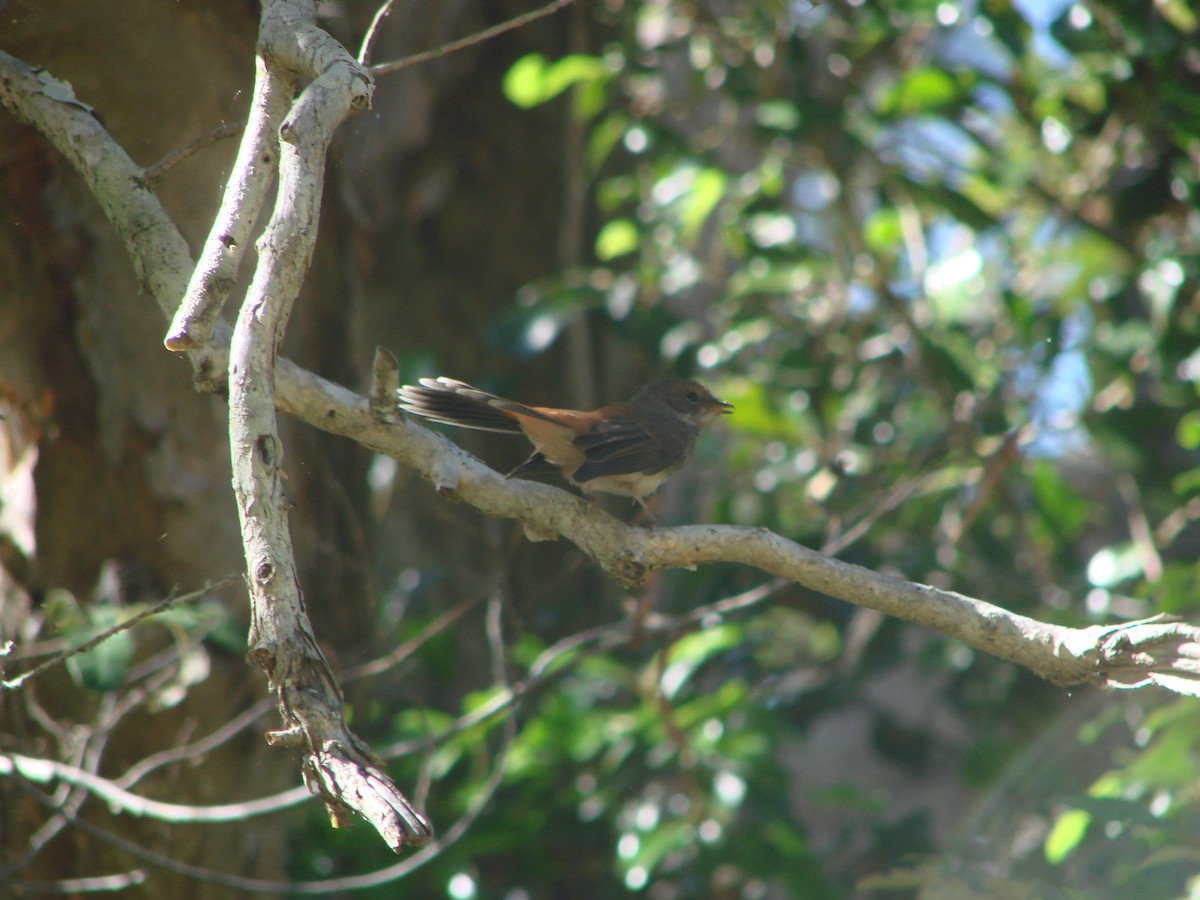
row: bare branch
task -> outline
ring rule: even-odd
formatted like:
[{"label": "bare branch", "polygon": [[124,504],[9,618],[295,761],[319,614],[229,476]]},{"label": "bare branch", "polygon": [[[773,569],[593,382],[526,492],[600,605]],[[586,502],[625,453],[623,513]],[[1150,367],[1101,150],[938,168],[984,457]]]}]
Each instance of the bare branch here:
[{"label": "bare branch", "polygon": [[145,290],[170,318],[186,286],[192,266],[187,244],[153,193],[143,183],[144,172],[115,141],[85,105],[63,98],[62,88],[50,90],[34,68],[0,50],[0,103],[22,122],[30,124],[46,137],[83,178],[128,250],[135,271]]},{"label": "bare branch", "polygon": [[399,381],[398,363],[394,354],[382,347],[376,347],[372,368],[372,374],[370,392],[372,408],[376,415],[385,418],[394,416],[396,412],[396,393],[400,386]]},{"label": "bare branch", "polygon": [[130,766],[123,775],[112,780],[119,787],[128,789],[157,769],[167,765],[203,756],[232,739],[242,731],[254,725],[256,721],[269,712],[273,703],[272,698],[264,698],[208,735],[191,743],[173,747],[147,756]]},{"label": "bare branch", "polygon": [[20,887],[21,893],[38,894],[110,893],[127,889],[143,884],[147,878],[143,869],[134,869],[124,873],[102,876],[68,879],[47,883],[23,882]]},{"label": "bare branch", "polygon": [[386,0],[377,9],[365,34],[357,58],[359,65],[368,66],[371,53],[380,27],[384,19],[391,13],[395,0]]},{"label": "bare branch", "polygon": [[[403,861],[375,872],[338,879],[335,885],[344,890],[363,889],[388,883],[401,879],[440,854],[464,835],[488,806],[499,787],[504,775],[507,758],[516,735],[516,725],[511,708],[507,709],[501,746],[494,757],[490,771],[482,786],[474,795],[466,811],[434,841]],[[489,603],[487,621],[487,638],[492,651],[493,670],[499,677],[498,684],[505,685],[503,677],[504,661],[503,645],[499,638],[499,602],[493,597]],[[507,688],[498,696],[512,696],[511,690]],[[316,885],[309,883],[306,887],[310,889]]]},{"label": "bare branch", "polygon": [[350,437],[419,471],[443,495],[467,502],[487,514],[517,519],[538,532],[554,532],[571,540],[622,584],[636,585],[657,569],[725,561],[747,564],[836,598],[926,626],[989,653],[1019,663],[1055,684],[1091,683],[1112,687],[1130,685],[1133,671],[1177,692],[1200,695],[1200,677],[1187,667],[1191,641],[1200,641],[1200,629],[1181,623],[1164,626],[1161,620],[1121,624],[1122,641],[1099,643],[1109,632],[1046,624],[974,598],[888,576],[830,558],[763,529],[728,526],[694,526],[648,529],[626,526],[581,499],[549,485],[507,480],[443,437],[409,422],[372,421],[367,400],[280,360],[279,406],[318,428]]},{"label": "bare branch", "polygon": [[543,7],[521,15],[461,39],[453,41],[436,48],[395,61],[371,66],[370,70],[373,75],[387,74],[432,60],[486,41],[503,33],[523,26],[559,11],[569,5],[574,0],[554,0]]},{"label": "bare branch", "polygon": [[[76,817],[73,822],[74,827],[85,833],[138,858],[169,871],[175,872],[202,881],[211,882],[252,891],[278,893],[287,891],[294,886],[288,882],[269,882],[229,875],[179,861],[165,855],[151,851],[134,842],[118,836],[94,824],[83,817]],[[14,779],[15,784],[47,808],[56,809],[58,805],[54,799],[34,787],[18,774]]]},{"label": "bare branch", "polygon": [[209,339],[213,328],[234,285],[241,262],[250,243],[251,234],[275,176],[278,160],[278,132],[291,100],[296,78],[290,73],[267,65],[260,51],[255,60],[256,75],[249,118],[217,215],[164,341],[168,349],[179,351],[201,348]]},{"label": "bare branch", "polygon": [[285,728],[267,736],[273,744],[305,747],[304,776],[310,791],[320,796],[335,827],[347,824],[351,810],[367,819],[394,850],[428,842],[432,829],[385,774],[383,765],[345,725],[342,694],[309,623],[297,580],[282,475],[283,448],[275,415],[275,371],[277,352],[310,262],[318,228],[326,152],[335,130],[348,113],[369,104],[373,84],[370,77],[336,41],[316,27],[314,2],[264,2],[259,48],[268,70],[280,69],[279,82],[290,83],[298,72],[312,77],[280,125],[278,195],[270,222],[258,242],[258,266],[237,320],[229,353],[229,423],[234,492],[241,522],[251,600],[250,660],[262,668],[277,696]]},{"label": "bare branch", "polygon": [[167,172],[194,154],[216,142],[237,135],[241,130],[241,126],[235,123],[225,123],[212,129],[207,133],[168,154],[156,163],[146,168],[142,177],[143,183],[147,186],[152,186]]},{"label": "bare branch", "polygon": [[[186,243],[153,194],[143,186],[143,172],[117,144],[85,105],[64,98],[62,86],[49,91],[38,71],[0,51],[0,102],[21,121],[35,125],[82,175],[130,252],[132,263],[145,289],[170,318],[193,270]],[[379,769],[370,754],[343,725],[340,694],[305,622],[292,618],[278,635],[298,639],[311,666],[304,668],[290,664],[287,653],[293,646],[257,644],[253,658],[265,664],[290,713],[304,725],[294,725],[294,737],[308,742],[312,773],[322,773],[310,783],[322,786],[336,822],[341,820],[342,803],[368,805],[370,797],[385,795],[390,802],[369,809],[383,818],[374,822],[393,846],[428,839],[428,827]],[[261,47],[287,71],[304,70],[315,76],[279,129],[296,158],[295,173],[302,171],[300,153],[325,140],[350,107],[368,102],[371,80],[343,50],[313,24],[314,6],[308,1],[294,4],[268,3],[264,11]],[[201,387],[226,383],[231,335],[229,326],[218,319],[212,333],[215,355],[205,345],[188,353]],[[295,679],[303,674],[312,678],[304,687],[321,686],[324,715],[303,705],[308,694],[296,688]],[[294,571],[286,569],[292,584],[292,610],[301,612],[298,592],[294,592]],[[266,574],[250,554],[252,576]],[[253,443],[252,454],[271,446],[268,440]],[[272,621],[260,606],[258,624]],[[355,764],[338,770],[342,758]],[[280,738],[293,734],[291,729],[276,735]],[[271,460],[277,473],[278,458]]]},{"label": "bare branch", "polygon": [[298,788],[268,798],[229,804],[203,806],[169,803],[145,798],[122,789],[113,782],[77,767],[51,760],[33,758],[17,754],[0,754],[0,776],[10,778],[15,775],[31,782],[46,783],[55,780],[82,787],[103,800],[112,808],[134,816],[151,818],[167,822],[182,823],[239,821],[248,817],[274,812],[302,802],[308,793]]}]

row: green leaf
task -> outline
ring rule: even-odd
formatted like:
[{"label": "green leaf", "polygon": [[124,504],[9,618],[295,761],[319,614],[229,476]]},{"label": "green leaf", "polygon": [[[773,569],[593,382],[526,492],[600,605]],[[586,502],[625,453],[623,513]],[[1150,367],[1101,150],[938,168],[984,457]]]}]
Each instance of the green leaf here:
[{"label": "green leaf", "polygon": [[596,239],[595,252],[598,259],[602,261],[608,261],[635,251],[639,245],[639,234],[636,226],[630,219],[617,219],[609,222],[602,228]]},{"label": "green leaf", "polygon": [[685,196],[680,217],[683,238],[690,240],[694,238],[724,195],[727,179],[726,174],[718,169],[708,168],[697,171],[690,190]]},{"label": "green leaf", "polygon": [[1200,25],[1198,21],[1196,12],[1183,0],[1167,0],[1155,4],[1156,12],[1179,31],[1189,35],[1194,33]]},{"label": "green leaf", "polygon": [[486,689],[467,692],[463,699],[463,713],[471,713],[477,711],[504,698],[508,690],[500,685],[494,685]]},{"label": "green leaf", "polygon": [[1093,817],[1089,812],[1081,809],[1070,809],[1059,815],[1045,841],[1044,852],[1047,861],[1056,865],[1064,861],[1069,854],[1078,846],[1084,837]]},{"label": "green leaf", "polygon": [[1158,610],[1162,612],[1177,613],[1193,610],[1200,602],[1200,568],[1194,560],[1181,560],[1164,565],[1160,580],[1154,587]]},{"label": "green leaf", "polygon": [[1052,462],[1044,460],[1035,465],[1030,474],[1030,479],[1039,508],[1047,522],[1053,524],[1062,536],[1075,536],[1088,518],[1088,503],[1080,498],[1063,480]]},{"label": "green leaf", "polygon": [[921,68],[911,72],[880,96],[878,107],[882,115],[912,115],[936,110],[961,97],[963,89],[946,71],[935,68]]},{"label": "green leaf", "polygon": [[1172,481],[1172,490],[1176,495],[1183,496],[1200,490],[1200,466],[1184,472],[1175,477]]},{"label": "green leaf", "polygon": [[890,207],[885,207],[871,214],[864,226],[863,233],[867,245],[873,252],[878,253],[894,252],[900,245],[903,237],[900,215],[898,211]]},{"label": "green leaf", "polygon": [[672,698],[700,666],[711,657],[737,644],[742,638],[742,628],[731,625],[722,625],[688,635],[673,644],[669,651],[670,663],[663,672],[661,682],[664,695],[668,698]]},{"label": "green leaf", "polygon": [[[531,108],[551,100],[568,88],[577,84],[596,87],[607,76],[603,61],[596,57],[575,54],[566,56],[555,62],[550,62],[543,54],[531,53],[516,61],[504,76],[502,87],[505,95],[513,104],[522,108]],[[585,104],[590,112],[595,112],[595,98],[589,97]]]},{"label": "green leaf", "polygon": [[519,59],[510,68],[503,79],[502,88],[506,97],[515,105],[524,108],[530,108],[544,102],[544,89],[546,58],[540,54],[532,53]]},{"label": "green leaf", "polygon": [[1186,450],[1193,450],[1200,446],[1200,412],[1193,411],[1182,416],[1176,427],[1176,439],[1181,447]]},{"label": "green leaf", "polygon": [[591,129],[588,139],[586,154],[588,165],[593,172],[598,171],[603,164],[609,157],[614,147],[619,143],[626,133],[629,123],[625,116],[618,114],[614,114],[607,117]]},{"label": "green leaf", "polygon": [[924,184],[908,181],[908,187],[913,193],[932,205],[942,206],[959,221],[978,232],[989,230],[998,227],[999,220],[973,200],[956,190],[937,184]]},{"label": "green leaf", "polygon": [[120,686],[133,656],[134,642],[128,633],[122,632],[111,637],[94,649],[69,660],[72,665],[72,675],[82,687],[101,692],[112,690]]}]

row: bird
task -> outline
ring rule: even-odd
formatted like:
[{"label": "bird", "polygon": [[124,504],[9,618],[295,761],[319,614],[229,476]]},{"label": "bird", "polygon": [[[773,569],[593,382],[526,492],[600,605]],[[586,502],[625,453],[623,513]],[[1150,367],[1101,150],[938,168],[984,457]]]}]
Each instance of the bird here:
[{"label": "bird", "polygon": [[451,377],[421,378],[419,384],[400,387],[398,407],[405,412],[436,422],[470,429],[523,435],[533,444],[533,454],[508,474],[507,478],[548,463],[556,467],[569,482],[582,490],[591,500],[597,492],[633,498],[653,521],[657,521],[645,502],[665,481],[689,461],[701,429],[715,417],[733,412],[733,405],[714,396],[706,386],[692,379],[666,378],[646,384],[627,402],[610,404],[591,411],[530,406],[492,394]]}]

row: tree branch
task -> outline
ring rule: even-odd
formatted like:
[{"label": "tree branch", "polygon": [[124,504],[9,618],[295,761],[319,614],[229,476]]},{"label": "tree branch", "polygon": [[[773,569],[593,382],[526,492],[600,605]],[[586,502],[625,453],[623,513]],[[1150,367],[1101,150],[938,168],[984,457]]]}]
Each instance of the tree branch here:
[{"label": "tree branch", "polygon": [[278,192],[273,215],[257,245],[259,263],[235,326],[228,359],[230,436],[234,491],[241,522],[251,600],[250,659],[264,670],[277,697],[286,728],[267,736],[272,743],[305,747],[304,775],[310,791],[321,797],[336,828],[346,823],[352,810],[369,820],[394,850],[426,843],[432,835],[429,825],[383,772],[383,765],[345,725],[342,693],[312,631],[300,594],[287,515],[289,503],[283,489],[283,449],[275,414],[275,363],[294,301],[306,275],[317,235],[327,147],[339,123],[354,110],[370,104],[373,80],[341,46],[315,25],[316,8],[312,0],[270,0],[264,3],[259,45],[260,61],[267,68],[259,83],[292,87],[301,73],[313,79],[296,99],[278,129],[280,138]]},{"label": "tree branch", "polygon": [[980,650],[1020,664],[1055,684],[1089,683],[1111,687],[1163,686],[1182,694],[1200,695],[1200,628],[1163,617],[1080,629],[1044,623],[974,598],[888,576],[820,554],[764,529],[717,525],[646,529],[624,525],[585,500],[548,485],[505,479],[442,436],[394,415],[382,417],[371,413],[369,400],[281,360],[278,378],[280,408],[325,431],[347,436],[416,470],[443,495],[468,503],[486,514],[520,520],[533,541],[560,535],[568,538],[624,586],[638,585],[657,568],[691,568],[701,563],[734,562],[749,565],[839,599],[934,629]]},{"label": "tree branch", "polygon": [[275,176],[278,160],[279,127],[289,107],[295,84],[295,75],[267,65],[261,48],[255,59],[256,76],[249,117],[220,207],[164,341],[167,348],[178,351],[200,348],[206,343],[236,280],[238,270],[250,242],[251,234]]},{"label": "tree branch", "polygon": [[[187,353],[202,388],[224,389],[232,357],[239,367],[230,390],[251,394],[232,416],[235,465],[239,465],[239,506],[245,527],[255,626],[250,657],[266,669],[290,728],[274,734],[275,743],[295,742],[307,746],[306,776],[310,787],[320,793],[336,825],[345,821],[345,810],[354,809],[369,819],[394,849],[429,840],[430,827],[389,780],[374,756],[344,725],[340,691],[313,637],[296,584],[279,478],[280,446],[274,428],[276,346],[308,262],[315,233],[325,146],[334,128],[351,109],[369,102],[372,80],[342,47],[314,25],[315,12],[311,0],[293,3],[274,0],[264,5],[259,53],[265,65],[287,73],[306,72],[313,77],[278,128],[288,169],[280,178],[280,205],[260,249],[260,268],[247,301],[237,353],[230,354],[231,329],[215,318],[210,341]],[[144,172],[114,140],[87,106],[74,99],[68,85],[0,51],[0,101],[18,120],[35,126],[82,176],[125,244],[138,277],[168,319],[173,316],[194,268],[184,239],[145,183]],[[316,377],[288,365],[291,380],[304,383]],[[242,150],[258,134],[262,127],[248,127]],[[266,328],[253,321],[256,316],[270,316]],[[281,82],[294,83],[294,75],[280,75]],[[251,365],[258,374],[246,380]]]},{"label": "tree branch", "polygon": [[254,816],[275,813],[301,802],[305,793],[298,788],[260,799],[202,806],[164,802],[138,795],[124,789],[111,780],[69,764],[12,753],[0,754],[0,775],[7,778],[17,775],[31,782],[46,783],[55,780],[84,788],[104,801],[110,808],[130,815],[177,823],[212,823],[241,821]]}]

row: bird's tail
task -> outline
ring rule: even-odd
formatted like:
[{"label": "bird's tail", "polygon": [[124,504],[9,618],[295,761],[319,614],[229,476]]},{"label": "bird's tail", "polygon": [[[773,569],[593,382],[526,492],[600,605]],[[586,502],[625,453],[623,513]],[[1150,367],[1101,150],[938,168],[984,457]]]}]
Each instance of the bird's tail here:
[{"label": "bird's tail", "polygon": [[472,429],[506,433],[523,433],[515,414],[543,418],[538,413],[520,404],[483,391],[463,382],[443,377],[435,379],[420,379],[420,385],[406,385],[400,388],[398,405],[401,410],[439,423]]}]

